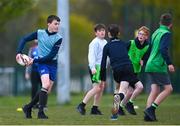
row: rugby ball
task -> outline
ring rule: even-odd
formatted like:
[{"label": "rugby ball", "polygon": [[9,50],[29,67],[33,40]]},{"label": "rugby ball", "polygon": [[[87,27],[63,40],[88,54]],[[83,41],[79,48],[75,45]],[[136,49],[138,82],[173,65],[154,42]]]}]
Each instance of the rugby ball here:
[{"label": "rugby ball", "polygon": [[16,59],[18,60],[16,60],[19,65],[24,66],[30,61],[30,57],[24,54],[22,54]]}]

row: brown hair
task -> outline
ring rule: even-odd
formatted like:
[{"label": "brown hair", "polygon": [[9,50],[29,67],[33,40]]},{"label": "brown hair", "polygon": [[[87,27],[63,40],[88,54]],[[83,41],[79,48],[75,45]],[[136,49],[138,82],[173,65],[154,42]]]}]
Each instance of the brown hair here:
[{"label": "brown hair", "polygon": [[172,15],[169,13],[165,13],[161,15],[160,20],[160,24],[168,26],[172,23]]},{"label": "brown hair", "polygon": [[150,31],[148,27],[144,26],[143,26],[139,28],[138,31],[138,32],[143,31],[148,37],[150,35]]},{"label": "brown hair", "polygon": [[119,27],[117,24],[110,24],[108,28],[108,32],[110,33],[113,38],[117,38],[120,32]]},{"label": "brown hair", "polygon": [[52,23],[53,20],[58,20],[56,21],[60,22],[60,18],[58,16],[54,15],[49,15],[47,19],[47,23]]},{"label": "brown hair", "polygon": [[106,26],[103,24],[96,24],[94,27],[94,31],[97,32],[97,30],[106,29]]}]

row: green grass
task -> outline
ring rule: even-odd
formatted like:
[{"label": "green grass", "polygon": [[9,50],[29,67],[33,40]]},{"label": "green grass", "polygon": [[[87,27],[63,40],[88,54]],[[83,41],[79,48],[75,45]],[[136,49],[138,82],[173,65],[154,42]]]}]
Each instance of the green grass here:
[{"label": "green grass", "polygon": [[104,114],[105,115],[99,116],[93,116],[89,114],[92,102],[88,104],[86,110],[87,110],[87,114],[85,116],[81,116],[80,114],[76,112],[76,108],[77,104],[81,101],[84,95],[85,94],[72,94],[71,97],[71,102],[70,104],[62,105],[58,105],[56,101],[56,96],[54,95],[50,95],[48,103],[48,109],[47,114],[50,118],[47,120],[41,120],[37,119],[37,110],[32,113],[33,118],[31,119],[25,119],[23,113],[24,112],[17,112],[16,109],[29,101],[29,96],[7,97],[0,97],[0,125],[4,124],[9,125],[13,124],[18,125],[30,125],[28,124],[35,125],[37,124],[42,125],[132,125],[130,124],[137,125],[155,125],[159,124],[164,125],[176,125],[180,124],[180,95],[178,94],[174,94],[167,98],[159,107],[156,112],[157,116],[158,122],[144,122],[143,119],[143,111],[145,107],[147,96],[148,95],[142,95],[138,97],[135,103],[135,105],[139,105],[139,109],[136,110],[138,114],[137,116],[129,115],[126,111],[126,116],[123,116],[119,117],[117,121],[112,121],[108,118],[110,118],[110,113],[112,102],[112,96],[110,95],[104,95],[102,100],[101,103],[101,109]]}]

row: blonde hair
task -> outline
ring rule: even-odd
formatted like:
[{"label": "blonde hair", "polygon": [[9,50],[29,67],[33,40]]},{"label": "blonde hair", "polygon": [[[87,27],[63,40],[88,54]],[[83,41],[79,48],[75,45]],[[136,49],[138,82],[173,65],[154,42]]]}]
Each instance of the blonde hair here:
[{"label": "blonde hair", "polygon": [[148,37],[150,35],[150,31],[148,27],[144,26],[143,26],[139,28],[138,31],[138,32],[143,31]]}]

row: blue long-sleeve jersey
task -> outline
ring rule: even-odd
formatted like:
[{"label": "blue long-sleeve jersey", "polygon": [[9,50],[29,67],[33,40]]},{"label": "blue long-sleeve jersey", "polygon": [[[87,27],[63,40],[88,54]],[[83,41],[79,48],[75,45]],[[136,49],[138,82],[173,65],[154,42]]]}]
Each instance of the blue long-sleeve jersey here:
[{"label": "blue long-sleeve jersey", "polygon": [[125,65],[132,67],[132,64],[130,60],[128,55],[127,44],[121,40],[114,38],[110,40],[111,41],[107,43],[104,47],[103,51],[103,55],[101,65],[101,75],[100,73],[101,80],[105,81],[106,79],[106,66],[107,56],[109,56],[110,62],[111,68],[112,66],[113,71],[115,71],[123,69]]},{"label": "blue long-sleeve jersey", "polygon": [[160,46],[160,52],[167,65],[173,64],[172,63],[172,62],[169,55],[169,51],[168,53],[169,50],[168,50],[172,37],[171,33],[167,33],[163,35],[161,39]]}]

